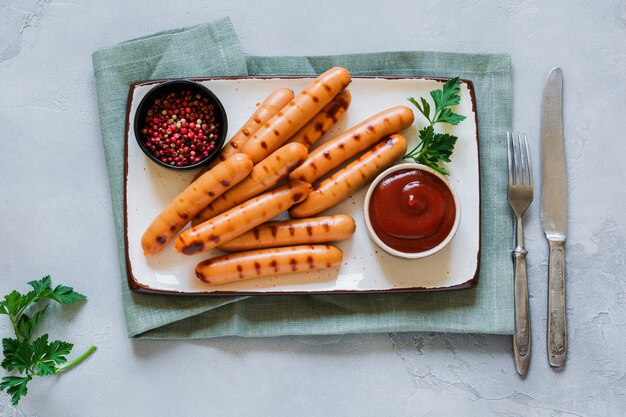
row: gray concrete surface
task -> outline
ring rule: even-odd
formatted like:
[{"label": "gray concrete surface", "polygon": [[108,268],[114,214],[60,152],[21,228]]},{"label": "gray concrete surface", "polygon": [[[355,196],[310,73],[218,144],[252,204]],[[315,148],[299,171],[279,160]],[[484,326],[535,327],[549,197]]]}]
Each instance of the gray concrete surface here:
[{"label": "gray concrete surface", "polygon": [[[624,111],[626,100],[626,1],[579,2],[522,0],[514,3],[491,1],[410,2],[406,1],[230,2],[203,1],[175,2],[0,0],[0,274],[1,294],[47,274],[91,296],[87,303],[77,308],[53,309],[50,316],[62,317],[43,324],[54,336],[76,342],[76,353],[95,343],[99,350],[86,363],[63,375],[33,381],[28,395],[15,410],[0,396],[0,416],[271,416],[294,415],[389,416],[621,416],[626,415],[626,281],[623,274],[626,248]],[[565,76],[565,129],[571,196],[567,291],[570,345],[568,365],[561,371],[550,370],[545,354],[547,245],[539,227],[539,203],[532,205],[526,222],[534,352],[527,379],[515,374],[510,336],[419,334],[389,334],[263,339],[226,339],[198,341],[135,341],[127,339],[123,316],[110,199],[100,136],[90,55],[96,48],[157,31],[207,21],[230,15],[246,53],[299,55],[398,50],[432,50],[470,52],[510,52],[514,69],[514,126],[529,133],[538,167],[539,108],[544,80],[552,66],[562,66]],[[9,335],[8,320],[0,318],[0,336]]]}]

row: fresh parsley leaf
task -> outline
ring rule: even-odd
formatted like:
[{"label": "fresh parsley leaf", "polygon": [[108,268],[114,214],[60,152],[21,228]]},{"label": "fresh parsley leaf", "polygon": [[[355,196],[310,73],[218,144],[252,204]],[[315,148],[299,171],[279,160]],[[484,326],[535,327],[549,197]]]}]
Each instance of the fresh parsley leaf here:
[{"label": "fresh parsley leaf", "polygon": [[[0,365],[7,371],[17,371],[24,376],[8,376],[3,378],[0,384],[0,390],[6,390],[12,397],[13,404],[17,404],[27,392],[26,386],[33,376],[46,376],[61,372],[70,368],[81,362],[95,350],[95,346],[91,346],[86,352],[71,362],[66,364],[67,358],[73,347],[71,343],[58,340],[48,342],[49,335],[45,334],[31,342],[36,328],[49,305],[45,305],[33,313],[30,311],[37,305],[39,300],[50,300],[65,304],[73,303],[86,299],[84,295],[74,291],[70,286],[58,285],[53,288],[51,279],[48,275],[40,280],[27,282],[34,289],[25,294],[13,291],[0,300],[0,313],[8,316],[13,326],[16,338],[5,338],[2,342],[4,358]],[[27,309],[31,314],[26,314]]]},{"label": "fresh parsley leaf", "polygon": [[42,308],[43,309],[38,311],[31,317],[24,313],[21,317],[19,321],[17,326],[18,334],[24,338],[24,340],[30,340],[32,336],[34,328],[36,327],[39,321],[47,309],[47,305]]},{"label": "fresh parsley leaf", "polygon": [[453,125],[458,125],[461,121],[465,120],[466,117],[453,112],[448,108],[441,111],[437,118],[436,123],[447,123]]},{"label": "fresh parsley leaf", "polygon": [[32,287],[36,296],[39,297],[45,296],[51,293],[51,276],[47,276],[37,281],[31,281],[26,283]]},{"label": "fresh parsley leaf", "polygon": [[9,315],[15,315],[19,310],[22,304],[22,295],[15,290],[5,296],[4,299],[0,303],[3,308],[3,313]]},{"label": "fresh parsley leaf", "polygon": [[25,342],[21,342],[15,352],[13,359],[13,366],[21,373],[28,371],[32,367],[33,357],[33,352],[30,343]]},{"label": "fresh parsley leaf", "polygon": [[430,95],[435,103],[436,109],[438,110],[456,105],[460,104],[460,81],[458,76],[454,78],[450,79],[444,83],[443,89],[439,90],[439,89],[431,91]]},{"label": "fresh parsley leaf", "polygon": [[64,285],[59,285],[52,290],[52,294],[48,298],[52,299],[60,303],[65,304],[69,304],[84,300],[88,297],[84,295],[74,291],[72,287],[62,286]]},{"label": "fresh parsley leaf", "polygon": [[6,376],[2,378],[2,383],[0,383],[0,390],[6,390],[8,394],[12,395],[12,404],[17,405],[21,397],[25,396],[28,392],[27,388],[27,384],[33,377],[29,375],[25,377],[15,376]]},{"label": "fresh parsley leaf", "polygon": [[12,371],[15,367],[15,355],[19,347],[20,343],[17,339],[7,338],[3,338],[2,342],[3,350],[3,354],[4,358],[1,365],[4,369],[8,371]]},{"label": "fresh parsley leaf", "polygon": [[48,343],[48,335],[46,334],[37,339],[32,343],[33,363],[33,369],[36,375],[42,376],[55,374],[56,366],[65,363],[67,360],[65,356],[70,353],[73,347],[73,344],[66,342],[57,340],[51,343]]},{"label": "fresh parsley leaf", "polygon": [[420,111],[422,115],[427,118],[430,123],[430,106],[428,102],[422,97],[420,98],[421,104],[415,99],[413,97],[409,97],[408,100]]},{"label": "fresh parsley leaf", "polygon": [[412,158],[417,162],[428,166],[445,175],[450,175],[445,168],[439,166],[440,161],[449,162],[457,140],[456,136],[444,133],[436,133],[434,127],[436,123],[447,123],[451,125],[458,125],[466,117],[453,112],[452,107],[460,104],[460,79],[456,77],[445,82],[443,88],[431,91],[430,95],[434,103],[434,114],[431,115],[431,107],[426,99],[421,97],[419,102],[411,96],[408,100],[427,118],[429,124],[419,131],[420,143],[407,154],[404,158]]}]

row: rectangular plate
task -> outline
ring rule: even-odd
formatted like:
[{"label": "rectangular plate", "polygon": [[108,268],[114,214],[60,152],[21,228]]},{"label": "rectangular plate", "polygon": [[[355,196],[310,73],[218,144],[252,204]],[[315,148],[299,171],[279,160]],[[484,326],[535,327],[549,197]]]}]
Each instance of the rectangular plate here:
[{"label": "rectangular plate", "polygon": [[[351,239],[333,244],[344,251],[344,260],[338,268],[254,279],[217,286],[206,285],[195,277],[194,268],[200,261],[223,253],[217,249],[197,256],[187,256],[174,252],[171,244],[159,254],[144,257],[140,241],[149,224],[172,199],[189,184],[196,172],[179,172],[159,167],[145,156],[137,144],[132,126],[137,105],[150,88],[163,80],[136,82],[130,87],[127,116],[125,156],[125,226],[127,269],[130,289],[138,292],[183,295],[305,294],[413,291],[436,291],[471,288],[477,285],[480,250],[480,184],[476,103],[472,81],[461,80],[461,102],[455,111],[468,117],[457,126],[439,125],[447,132],[459,137],[449,165],[450,181],[457,191],[461,207],[461,223],[452,242],[437,254],[418,260],[401,259],[386,253],[370,240],[363,219],[363,203],[367,185],[323,215],[346,213],[354,216],[357,226],[356,233]],[[321,139],[321,143],[382,110],[397,105],[411,106],[406,97],[428,97],[431,90],[443,87],[440,79],[354,77],[349,87],[352,94],[352,102],[345,117]],[[311,82],[312,78],[287,77],[279,78],[226,77],[195,80],[207,86],[220,98],[228,114],[229,138],[245,122],[270,92],[281,87],[290,88],[297,93]],[[416,123],[404,132],[411,148],[418,142],[418,130],[427,122],[416,109]]]}]

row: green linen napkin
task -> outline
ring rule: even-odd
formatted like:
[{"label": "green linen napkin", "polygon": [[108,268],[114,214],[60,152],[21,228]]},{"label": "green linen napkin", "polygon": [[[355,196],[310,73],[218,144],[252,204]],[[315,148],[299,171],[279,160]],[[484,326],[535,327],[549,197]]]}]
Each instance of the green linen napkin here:
[{"label": "green linen napkin", "polygon": [[[509,56],[504,54],[462,54],[431,52],[393,52],[311,57],[244,57],[230,19],[222,19],[211,23],[155,34],[96,51],[93,56],[100,120],[111,191],[121,271],[123,304],[130,337],[155,338],[204,338],[233,335],[251,337],[289,335],[310,335],[383,332],[424,331],[513,334],[513,301],[512,264],[509,250],[512,226],[506,198],[506,147],[502,134],[511,127],[511,73]],[[133,81],[159,78],[230,75],[316,75],[335,65],[346,66],[353,75],[457,76],[473,80],[477,100],[481,173],[482,219],[480,277],[477,289],[437,293],[264,296],[230,297],[176,297],[138,294],[129,291],[126,280],[123,216],[124,134],[125,112],[129,86]]]}]

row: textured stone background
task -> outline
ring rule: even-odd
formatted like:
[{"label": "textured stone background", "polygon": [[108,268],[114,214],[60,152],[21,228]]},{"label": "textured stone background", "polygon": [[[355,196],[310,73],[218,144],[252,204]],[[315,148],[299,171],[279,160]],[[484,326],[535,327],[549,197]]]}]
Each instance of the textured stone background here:
[{"label": "textured stone background", "polygon": [[[626,149],[623,125],[626,90],[626,1],[579,2],[522,0],[510,5],[494,1],[406,2],[317,1],[313,2],[247,1],[234,3],[207,1],[171,2],[0,0],[0,272],[0,293],[24,287],[23,282],[48,274],[90,296],[89,302],[75,309],[52,309],[50,315],[64,318],[42,324],[55,336],[76,342],[76,353],[95,343],[99,350],[87,363],[64,375],[32,381],[30,394],[15,410],[0,396],[0,416],[296,415],[392,416],[622,416],[626,414],[626,281],[624,276],[626,201],[624,153]],[[109,194],[99,130],[90,54],[96,48],[160,30],[203,22],[230,15],[246,52],[259,55],[344,53],[393,50],[435,50],[469,52],[511,52],[514,69],[514,125],[530,135],[536,169],[538,165],[539,108],[544,80],[552,66],[562,66],[565,77],[565,131],[571,194],[567,292],[570,345],[568,364],[563,371],[550,370],[545,354],[547,245],[539,227],[538,199],[531,207],[526,224],[534,350],[528,378],[522,379],[515,373],[510,337],[478,335],[390,334],[244,340],[233,338],[203,341],[135,341],[127,340],[119,294],[120,288]],[[0,336],[9,335],[8,321],[0,319]]]}]

